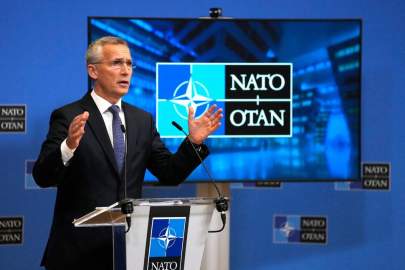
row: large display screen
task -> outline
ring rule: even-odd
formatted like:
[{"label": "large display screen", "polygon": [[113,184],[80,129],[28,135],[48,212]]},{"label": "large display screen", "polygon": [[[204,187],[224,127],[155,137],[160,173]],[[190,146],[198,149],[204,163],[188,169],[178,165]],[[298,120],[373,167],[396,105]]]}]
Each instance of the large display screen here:
[{"label": "large display screen", "polygon": [[[222,126],[205,142],[210,150],[210,156],[205,161],[215,180],[225,182],[278,181],[354,181],[360,178],[361,30],[363,25],[359,19],[286,20],[260,19],[198,19],[90,17],[88,21],[89,33],[89,43],[103,36],[117,36],[128,42],[135,67],[128,94],[123,98],[126,102],[150,112],[156,118],[156,125],[163,141],[171,151],[175,151],[185,136],[170,124],[175,120],[187,130],[187,107],[193,105],[197,117],[201,116],[211,104],[216,104],[225,110]],[[201,166],[191,174],[186,182],[200,182],[210,180]],[[157,181],[148,171],[145,176],[145,181]]]}]

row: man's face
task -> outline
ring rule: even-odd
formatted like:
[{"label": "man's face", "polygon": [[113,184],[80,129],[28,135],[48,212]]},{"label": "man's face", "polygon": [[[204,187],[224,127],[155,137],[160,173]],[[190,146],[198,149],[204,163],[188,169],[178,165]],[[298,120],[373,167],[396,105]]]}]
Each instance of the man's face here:
[{"label": "man's face", "polygon": [[119,44],[117,45],[107,44],[101,48],[102,54],[100,62],[88,65],[88,72],[90,76],[94,81],[94,89],[98,95],[99,95],[112,103],[114,103],[128,92],[129,87],[132,74],[132,61],[129,49],[127,46]]}]

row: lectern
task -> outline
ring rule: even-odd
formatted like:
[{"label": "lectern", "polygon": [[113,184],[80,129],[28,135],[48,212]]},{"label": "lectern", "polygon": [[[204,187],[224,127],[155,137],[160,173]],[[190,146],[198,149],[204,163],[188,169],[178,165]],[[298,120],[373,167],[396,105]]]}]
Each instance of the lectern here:
[{"label": "lectern", "polygon": [[118,203],[105,207],[100,207],[80,218],[73,221],[74,227],[82,227],[111,226],[112,232],[114,270],[199,270],[200,268],[209,226],[215,206],[215,198],[177,198],[175,199],[141,199],[133,200],[134,210],[131,216],[131,226],[129,232],[125,234],[126,224],[125,215],[122,214]]}]

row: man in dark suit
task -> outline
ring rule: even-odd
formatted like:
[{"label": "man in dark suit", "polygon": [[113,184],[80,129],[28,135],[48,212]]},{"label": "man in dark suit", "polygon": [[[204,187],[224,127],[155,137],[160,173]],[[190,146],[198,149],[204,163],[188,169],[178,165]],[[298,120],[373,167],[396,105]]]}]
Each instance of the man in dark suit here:
[{"label": "man in dark suit", "polygon": [[[202,142],[219,127],[222,116],[221,110],[213,106],[199,119],[194,119],[194,111],[190,106],[188,123],[189,129],[189,138],[184,140],[175,154],[170,153],[161,140],[155,126],[151,115],[120,100],[128,91],[132,74],[132,60],[127,43],[119,38],[105,37],[94,42],[89,46],[86,57],[88,73],[93,82],[93,90],[81,99],[56,110],[51,115],[49,131],[33,170],[34,180],[42,187],[57,186],[57,192],[53,221],[49,238],[42,262],[47,269],[112,269],[112,232],[110,228],[74,228],[72,224],[73,219],[78,218],[100,206],[107,206],[126,197],[137,198],[141,196],[142,186],[145,170],[149,169],[162,183],[174,185],[182,182],[200,163],[191,145],[195,145],[204,159],[208,154],[208,149]],[[127,146],[126,155],[124,146],[126,141]]]}]

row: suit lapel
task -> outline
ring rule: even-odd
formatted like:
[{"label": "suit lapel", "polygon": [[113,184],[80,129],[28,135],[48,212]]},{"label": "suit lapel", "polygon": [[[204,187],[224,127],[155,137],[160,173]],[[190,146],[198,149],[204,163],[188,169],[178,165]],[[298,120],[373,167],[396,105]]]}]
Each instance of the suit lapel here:
[{"label": "suit lapel", "polygon": [[89,112],[89,118],[87,122],[90,128],[93,132],[100,145],[104,151],[109,161],[114,168],[118,176],[119,176],[118,170],[111,142],[106,129],[104,121],[99,111],[90,94],[87,94],[82,100],[81,107],[82,105],[83,109]]},{"label": "suit lapel", "polygon": [[122,106],[125,115],[126,129],[127,150],[127,160],[131,160],[129,157],[130,154],[133,154],[133,148],[134,150],[137,142],[138,135],[137,137],[138,131],[136,126],[136,122],[135,115],[131,113],[129,109],[128,110],[128,106],[129,105],[124,102],[123,101]]}]

